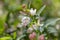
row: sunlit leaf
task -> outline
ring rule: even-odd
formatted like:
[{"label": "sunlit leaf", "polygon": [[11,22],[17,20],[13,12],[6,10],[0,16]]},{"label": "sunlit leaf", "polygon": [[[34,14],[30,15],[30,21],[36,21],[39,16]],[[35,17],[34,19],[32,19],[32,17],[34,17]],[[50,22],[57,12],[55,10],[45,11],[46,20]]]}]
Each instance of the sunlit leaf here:
[{"label": "sunlit leaf", "polygon": [[4,14],[0,16],[0,34],[2,34],[4,30],[4,22],[5,24],[7,14]]},{"label": "sunlit leaf", "polygon": [[10,37],[1,37],[0,40],[12,40],[12,38]]}]

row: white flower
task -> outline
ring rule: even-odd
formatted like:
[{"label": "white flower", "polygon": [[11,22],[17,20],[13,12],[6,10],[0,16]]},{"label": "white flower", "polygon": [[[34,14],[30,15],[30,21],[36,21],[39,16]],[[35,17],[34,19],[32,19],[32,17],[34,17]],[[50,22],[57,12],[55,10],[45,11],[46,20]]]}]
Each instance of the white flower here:
[{"label": "white flower", "polygon": [[27,25],[30,23],[30,17],[23,17],[22,20],[22,24],[26,26]]},{"label": "white flower", "polygon": [[32,26],[31,28],[30,26],[29,30],[33,30]]},{"label": "white flower", "polygon": [[31,26],[34,28],[32,29],[37,30],[37,25],[35,24]]},{"label": "white flower", "polygon": [[34,9],[32,8],[31,7],[30,12],[31,15],[35,15],[36,13],[36,9],[32,10]]},{"label": "white flower", "polygon": [[28,27],[27,33],[31,33],[33,30],[33,28],[31,26],[29,29]]},{"label": "white flower", "polygon": [[60,29],[60,25],[58,23],[56,26],[57,31],[58,30]]},{"label": "white flower", "polygon": [[40,26],[43,26],[45,24],[40,24]]}]

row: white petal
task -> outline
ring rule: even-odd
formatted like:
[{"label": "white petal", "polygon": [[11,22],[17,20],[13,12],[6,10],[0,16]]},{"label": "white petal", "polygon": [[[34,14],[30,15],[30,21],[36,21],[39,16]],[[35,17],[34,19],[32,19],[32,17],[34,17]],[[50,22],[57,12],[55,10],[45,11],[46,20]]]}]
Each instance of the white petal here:
[{"label": "white petal", "polygon": [[32,10],[34,9],[32,8],[31,7],[30,12],[31,15],[35,15],[36,13],[36,9]]}]

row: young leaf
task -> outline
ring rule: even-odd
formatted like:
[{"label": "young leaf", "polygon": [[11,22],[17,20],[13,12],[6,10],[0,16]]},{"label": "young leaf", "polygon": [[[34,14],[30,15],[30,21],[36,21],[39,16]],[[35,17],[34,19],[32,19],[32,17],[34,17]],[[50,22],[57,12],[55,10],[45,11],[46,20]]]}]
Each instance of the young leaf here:
[{"label": "young leaf", "polygon": [[42,5],[44,6],[37,11],[37,15],[40,16],[40,15],[43,11],[45,9],[46,5]]}]

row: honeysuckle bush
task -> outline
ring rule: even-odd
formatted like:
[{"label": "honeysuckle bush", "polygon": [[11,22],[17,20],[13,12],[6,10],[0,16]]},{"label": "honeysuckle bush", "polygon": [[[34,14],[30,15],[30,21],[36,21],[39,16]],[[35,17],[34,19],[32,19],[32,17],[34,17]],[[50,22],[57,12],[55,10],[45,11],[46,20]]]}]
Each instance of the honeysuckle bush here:
[{"label": "honeysuckle bush", "polygon": [[[48,4],[45,3],[45,0],[43,3],[42,0],[2,0],[0,6],[1,9],[0,14],[0,40],[59,40],[60,38],[59,39],[60,35],[59,36],[60,32],[59,29],[60,31],[60,18],[55,16],[54,17],[50,16],[53,14],[51,14],[50,15],[46,13],[55,13],[52,9],[52,8],[51,6],[51,10],[47,7],[51,4],[47,2]],[[53,0],[52,2],[54,3]],[[46,0],[48,1],[50,0]]]}]

